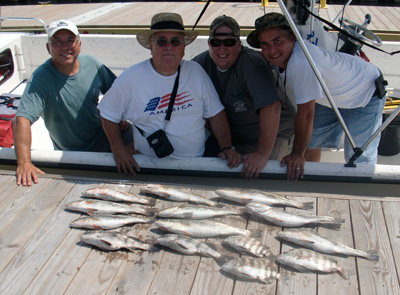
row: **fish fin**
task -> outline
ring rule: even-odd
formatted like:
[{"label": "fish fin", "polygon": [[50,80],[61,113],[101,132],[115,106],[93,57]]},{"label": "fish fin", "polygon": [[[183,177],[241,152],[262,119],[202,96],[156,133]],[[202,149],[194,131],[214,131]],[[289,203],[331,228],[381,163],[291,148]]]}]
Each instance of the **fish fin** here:
[{"label": "fish fin", "polygon": [[339,266],[337,268],[337,272],[343,279],[348,280],[350,279],[350,275],[346,272],[348,271],[345,271],[343,267]]},{"label": "fish fin", "polygon": [[301,239],[301,241],[311,244],[315,244],[315,241],[304,238],[305,239]]},{"label": "fish fin", "polygon": [[249,230],[250,232],[250,236],[254,238],[258,238],[261,237],[261,233],[262,233],[260,229],[251,229]]},{"label": "fish fin", "polygon": [[100,239],[100,241],[108,246],[112,246],[112,242],[111,244],[109,241],[102,239]]},{"label": "fish fin", "polygon": [[365,258],[366,258],[373,261],[379,261],[379,256],[377,251],[375,250],[371,250],[373,251],[366,251],[367,255],[368,254]]},{"label": "fish fin", "polygon": [[301,209],[309,210],[313,209],[313,207],[314,203],[312,202],[305,202],[301,204],[303,204],[303,205]]},{"label": "fish fin", "polygon": [[214,259],[219,266],[221,266],[231,260],[235,258],[234,257],[226,255],[221,255],[220,257],[216,258],[214,258]]}]

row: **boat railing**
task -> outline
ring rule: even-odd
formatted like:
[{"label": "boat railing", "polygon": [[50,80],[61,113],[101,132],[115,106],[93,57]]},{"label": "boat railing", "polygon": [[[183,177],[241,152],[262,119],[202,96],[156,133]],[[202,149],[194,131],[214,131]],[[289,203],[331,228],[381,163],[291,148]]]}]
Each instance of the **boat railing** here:
[{"label": "boat railing", "polygon": [[20,21],[18,20],[24,21],[28,21],[26,20],[32,21],[32,20],[40,22],[44,28],[47,34],[47,26],[44,21],[38,18],[34,18],[20,17],[10,17],[0,16],[0,31],[1,29],[1,23],[6,20],[15,20]]}]

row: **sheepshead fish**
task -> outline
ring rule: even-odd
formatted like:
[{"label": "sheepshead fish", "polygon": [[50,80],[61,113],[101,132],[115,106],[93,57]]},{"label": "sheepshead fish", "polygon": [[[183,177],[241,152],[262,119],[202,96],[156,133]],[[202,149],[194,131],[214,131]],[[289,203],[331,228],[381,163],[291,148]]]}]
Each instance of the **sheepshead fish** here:
[{"label": "sheepshead fish", "polygon": [[197,205],[195,206],[189,205],[185,203],[179,206],[167,208],[158,212],[156,217],[168,218],[191,219],[205,219],[209,218],[225,216],[230,215],[242,215],[247,213],[246,208],[236,209],[219,208],[202,206]]},{"label": "sheepshead fish", "polygon": [[70,227],[74,228],[78,228],[97,229],[95,230],[104,229],[106,230],[111,229],[115,229],[126,225],[140,223],[149,223],[153,221],[153,219],[147,218],[142,216],[126,215],[117,215],[102,214],[98,215],[95,215],[87,217],[83,217],[75,220],[70,223]]},{"label": "sheepshead fish", "polygon": [[92,188],[87,190],[82,193],[83,196],[87,197],[100,199],[108,201],[125,202],[129,202],[152,206],[155,204],[155,200],[148,199],[142,196],[137,196],[127,192],[121,190],[104,187],[98,187],[96,188]]},{"label": "sheepshead fish", "polygon": [[130,214],[134,213],[143,215],[147,216],[151,216],[155,214],[155,209],[141,206],[137,205],[127,205],[113,202],[98,200],[79,200],[70,203],[66,205],[66,209],[76,211],[87,213],[88,215],[101,214]]},{"label": "sheepshead fish", "polygon": [[254,255],[258,257],[261,257],[266,256],[270,254],[269,248],[256,239],[251,237],[240,235],[236,236],[231,236],[224,239],[223,244],[225,244],[233,248],[242,254],[249,253]]},{"label": "sheepshead fish", "polygon": [[281,264],[288,266],[302,272],[312,271],[324,273],[333,273],[337,272],[343,279],[349,280],[349,275],[342,267],[337,264],[337,261],[329,257],[327,257],[317,252],[305,249],[292,249],[288,251],[279,255],[276,261]]},{"label": "sheepshead fish", "polygon": [[188,255],[199,254],[209,257],[211,257],[217,260],[222,259],[223,255],[216,251],[210,244],[199,241],[190,237],[180,235],[172,234],[161,235],[157,240],[157,243],[175,250]]},{"label": "sheepshead fish", "polygon": [[157,184],[149,184],[140,188],[140,192],[150,194],[156,195],[167,199],[172,201],[189,202],[211,206],[216,206],[219,204],[192,192],[188,192],[175,187]]},{"label": "sheepshead fish", "polygon": [[353,256],[362,257],[374,261],[378,261],[379,257],[376,251],[363,251],[352,248],[338,242],[332,241],[326,238],[321,236],[317,233],[313,231],[307,230],[286,230],[284,231],[278,232],[278,236],[282,239],[322,253],[331,254],[339,254],[349,256]]},{"label": "sheepshead fish", "polygon": [[244,235],[258,237],[262,234],[260,230],[250,230],[237,228],[223,223],[207,220],[182,220],[166,219],[164,220],[156,220],[155,225],[161,229],[167,231],[177,234],[184,235],[197,238],[204,238],[224,236],[237,235]]},{"label": "sheepshead fish", "polygon": [[311,209],[313,203],[309,202],[303,203],[288,199],[275,194],[254,190],[228,189],[218,189],[214,192],[222,198],[231,201],[243,204],[246,204],[251,202],[264,204],[269,205],[287,206],[302,209]]},{"label": "sheepshead fish", "polygon": [[152,245],[144,243],[139,240],[125,235],[117,232],[103,231],[88,231],[81,235],[80,234],[80,239],[84,242],[88,244],[92,245],[104,250],[115,251],[115,250],[126,249],[133,252],[137,249],[146,250],[151,250]]},{"label": "sheepshead fish", "polygon": [[245,205],[247,208],[259,216],[272,223],[279,226],[286,227],[295,227],[302,226],[308,224],[339,224],[344,223],[344,219],[337,219],[333,217],[329,216],[319,216],[311,215],[309,216],[290,213],[279,209],[274,208],[264,204],[254,203],[249,203]]},{"label": "sheepshead fish", "polygon": [[263,259],[253,258],[254,259],[246,258],[240,258],[236,259],[233,259],[221,266],[222,270],[226,272],[234,275],[240,278],[256,280],[260,281],[264,283],[271,283],[281,278],[281,275],[276,271],[269,267],[267,262]]}]

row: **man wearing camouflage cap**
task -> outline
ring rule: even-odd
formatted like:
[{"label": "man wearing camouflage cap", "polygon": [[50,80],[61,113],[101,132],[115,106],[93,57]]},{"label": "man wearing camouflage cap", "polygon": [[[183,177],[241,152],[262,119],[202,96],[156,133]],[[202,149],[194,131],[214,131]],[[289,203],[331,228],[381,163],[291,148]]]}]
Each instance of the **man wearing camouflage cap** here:
[{"label": "man wearing camouflage cap", "polygon": [[[295,135],[292,152],[282,160],[281,165],[287,165],[287,177],[294,180],[304,176],[304,161],[320,161],[321,148],[338,148],[343,131],[335,113],[331,107],[317,78],[295,37],[285,17],[279,13],[269,13],[255,20],[255,30],[248,35],[247,41],[252,47],[261,48],[264,58],[274,66],[281,79],[285,81],[284,86],[292,90],[298,109],[296,117]],[[383,79],[379,70],[376,66],[357,57],[345,53],[326,50],[305,41],[306,46],[323,78],[357,146],[364,144],[381,124],[382,112],[385,102],[385,91],[377,91],[382,88],[377,86]],[[379,136],[370,144],[356,162],[377,163],[377,148],[379,141]],[[353,154],[353,148],[346,137],[345,142],[345,158],[347,162]]]},{"label": "man wearing camouflage cap", "polygon": [[[208,43],[209,50],[200,54],[194,58],[206,71],[210,77],[226,110],[231,129],[233,143],[236,150],[245,155],[243,164],[242,175],[247,178],[256,178],[269,159],[280,159],[285,155],[293,129],[293,120],[282,125],[281,136],[277,137],[281,110],[281,102],[273,75],[268,65],[259,53],[242,45],[240,39],[240,28],[237,22],[231,17],[223,15],[216,18],[211,24]],[[294,118],[294,109],[292,108],[292,118]]]}]

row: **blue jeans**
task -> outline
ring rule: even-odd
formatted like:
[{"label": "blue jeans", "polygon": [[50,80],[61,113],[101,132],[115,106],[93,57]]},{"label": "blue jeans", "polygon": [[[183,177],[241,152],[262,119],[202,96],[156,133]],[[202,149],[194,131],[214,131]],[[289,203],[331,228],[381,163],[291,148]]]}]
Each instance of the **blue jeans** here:
[{"label": "blue jeans", "polygon": [[[375,95],[366,106],[352,109],[346,109],[340,108],[339,110],[354,142],[357,147],[361,147],[382,124],[382,113],[386,100],[386,96],[381,99]],[[316,103],[315,108],[314,124],[312,136],[309,144],[308,149],[327,148],[339,148],[339,144],[344,131],[332,108],[323,106]],[[381,136],[379,134],[368,146],[361,155],[354,163],[363,163],[376,164],[377,160],[377,150]],[[353,148],[346,136],[344,146],[346,164],[354,153]]]}]

